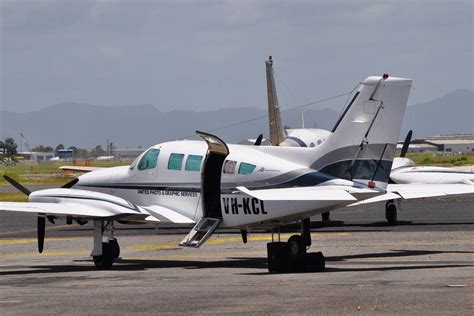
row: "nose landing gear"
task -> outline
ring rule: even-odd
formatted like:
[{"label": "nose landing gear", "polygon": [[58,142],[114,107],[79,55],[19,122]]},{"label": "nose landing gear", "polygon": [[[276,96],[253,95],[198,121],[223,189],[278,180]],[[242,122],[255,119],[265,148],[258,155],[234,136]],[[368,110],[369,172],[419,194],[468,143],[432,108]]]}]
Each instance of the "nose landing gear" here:
[{"label": "nose landing gear", "polygon": [[[116,238],[113,237],[113,221],[107,221],[103,226],[103,222],[95,219],[94,224],[94,247],[93,251],[91,255],[93,259],[95,266],[99,269],[109,269],[112,267],[114,259],[118,258],[120,254],[120,247]],[[107,242],[102,242],[102,237],[104,230],[108,236]]]}]

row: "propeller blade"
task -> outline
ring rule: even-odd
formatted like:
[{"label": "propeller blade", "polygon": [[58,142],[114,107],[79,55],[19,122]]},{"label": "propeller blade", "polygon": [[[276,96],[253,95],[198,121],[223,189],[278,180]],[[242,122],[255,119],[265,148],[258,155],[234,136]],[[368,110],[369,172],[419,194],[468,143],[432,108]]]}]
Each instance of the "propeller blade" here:
[{"label": "propeller blade", "polygon": [[39,253],[42,253],[44,244],[45,232],[45,215],[40,213],[37,219],[37,229],[38,245],[38,249]]},{"label": "propeller blade", "polygon": [[70,188],[74,186],[79,180],[80,179],[76,178],[67,183],[60,187],[63,188]]},{"label": "propeller blade", "polygon": [[54,216],[46,216],[46,217],[51,224],[55,224],[55,221],[56,217]]},{"label": "propeller blade", "polygon": [[4,179],[10,183],[10,184],[23,193],[28,196],[31,194],[31,191],[16,181],[10,177],[6,175],[4,175]]},{"label": "propeller blade", "polygon": [[263,134],[260,134],[257,138],[254,144],[254,146],[260,146],[263,138]]},{"label": "propeller blade", "polygon": [[407,152],[411,141],[412,135],[413,134],[412,130],[410,130],[407,135],[404,142],[401,152],[400,157],[405,157],[405,156]]}]

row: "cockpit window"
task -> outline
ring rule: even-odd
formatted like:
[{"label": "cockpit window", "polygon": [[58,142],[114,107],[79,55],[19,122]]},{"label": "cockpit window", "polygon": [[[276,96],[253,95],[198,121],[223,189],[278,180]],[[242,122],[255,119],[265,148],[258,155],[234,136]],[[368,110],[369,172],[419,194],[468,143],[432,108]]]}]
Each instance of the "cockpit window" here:
[{"label": "cockpit window", "polygon": [[144,170],[156,168],[158,156],[161,150],[153,148],[147,152],[145,153],[138,164],[138,169],[140,170]]},{"label": "cockpit window", "polygon": [[239,168],[238,173],[241,174],[249,174],[253,172],[256,167],[255,165],[247,163],[241,162]]},{"label": "cockpit window", "polygon": [[181,170],[184,154],[172,153],[170,156],[168,163],[168,169],[171,170]]}]

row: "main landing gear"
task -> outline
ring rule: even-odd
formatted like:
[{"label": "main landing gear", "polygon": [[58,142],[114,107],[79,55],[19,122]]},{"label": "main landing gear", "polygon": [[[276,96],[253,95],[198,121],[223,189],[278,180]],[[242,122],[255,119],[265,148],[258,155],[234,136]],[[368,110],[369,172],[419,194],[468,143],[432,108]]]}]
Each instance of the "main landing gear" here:
[{"label": "main landing gear", "polygon": [[[104,226],[103,222],[99,220],[94,220],[94,248],[91,255],[93,258],[95,266],[99,269],[108,269],[112,267],[114,259],[119,258],[120,254],[120,247],[116,238],[113,237],[113,221],[107,221]],[[102,236],[104,231],[108,237],[106,242],[102,242]]]},{"label": "main landing gear", "polygon": [[307,249],[311,246],[310,223],[309,218],[302,220],[301,226],[302,228],[301,235],[292,235],[288,240],[288,242],[280,242],[280,234],[278,231],[278,242],[273,241],[273,231],[272,234],[272,242],[267,244],[268,267],[269,273],[313,272],[321,272],[325,270],[325,258],[321,252],[311,253],[307,253]]},{"label": "main landing gear", "polygon": [[387,220],[390,225],[396,225],[397,223],[397,206],[394,200],[390,200],[386,203],[385,208],[385,216]]}]

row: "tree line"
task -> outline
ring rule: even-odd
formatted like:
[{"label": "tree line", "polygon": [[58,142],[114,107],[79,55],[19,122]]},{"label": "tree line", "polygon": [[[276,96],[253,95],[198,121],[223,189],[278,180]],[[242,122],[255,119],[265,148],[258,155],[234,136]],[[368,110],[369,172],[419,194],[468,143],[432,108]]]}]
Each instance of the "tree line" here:
[{"label": "tree line", "polygon": [[[100,156],[108,155],[112,155],[112,153],[115,148],[110,142],[108,150],[104,150],[100,144],[96,146],[90,150],[73,146],[66,147],[64,144],[59,144],[53,148],[52,146],[40,145],[30,149],[33,152],[39,152],[43,153],[50,152],[54,152],[54,156],[58,156],[59,150],[67,149],[72,150],[74,158],[83,158],[81,159],[94,158]],[[13,138],[5,138],[4,142],[0,140],[0,161],[5,162],[8,160],[11,161],[15,161],[18,154],[18,146],[16,142]]]}]

